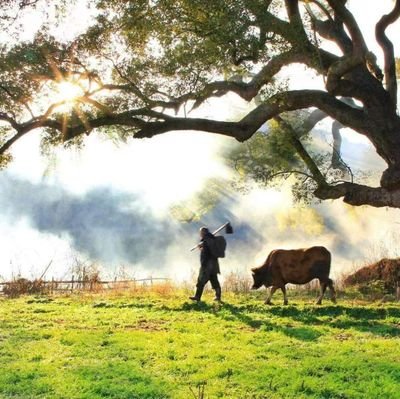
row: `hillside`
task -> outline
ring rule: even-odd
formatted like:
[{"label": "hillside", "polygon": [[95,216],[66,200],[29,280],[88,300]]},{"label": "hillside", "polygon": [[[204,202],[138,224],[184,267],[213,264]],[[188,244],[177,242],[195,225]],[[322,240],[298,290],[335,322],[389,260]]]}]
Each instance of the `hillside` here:
[{"label": "hillside", "polygon": [[400,258],[392,259],[383,258],[377,262],[371,264],[361,268],[347,277],[344,281],[345,285],[369,285],[375,282],[381,282],[386,290],[391,293],[395,293],[400,284]]}]

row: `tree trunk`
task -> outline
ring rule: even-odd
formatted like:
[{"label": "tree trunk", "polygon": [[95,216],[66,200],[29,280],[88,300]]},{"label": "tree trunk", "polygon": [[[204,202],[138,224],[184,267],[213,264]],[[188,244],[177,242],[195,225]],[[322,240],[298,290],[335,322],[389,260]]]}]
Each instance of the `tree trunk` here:
[{"label": "tree trunk", "polygon": [[365,133],[375,148],[377,153],[387,164],[388,168],[383,172],[380,183],[381,187],[390,191],[400,189],[400,117],[391,113],[390,115],[382,109],[382,112],[377,113],[375,108],[374,114],[371,119],[375,122],[375,126],[372,126],[370,130]]}]

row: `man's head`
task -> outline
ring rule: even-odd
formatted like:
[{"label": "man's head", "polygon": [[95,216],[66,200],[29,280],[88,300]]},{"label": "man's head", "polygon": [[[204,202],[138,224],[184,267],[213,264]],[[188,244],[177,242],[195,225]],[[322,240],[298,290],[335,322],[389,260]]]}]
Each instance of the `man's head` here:
[{"label": "man's head", "polygon": [[208,228],[205,227],[201,227],[199,231],[200,237],[202,239],[206,238],[205,237],[209,232]]}]

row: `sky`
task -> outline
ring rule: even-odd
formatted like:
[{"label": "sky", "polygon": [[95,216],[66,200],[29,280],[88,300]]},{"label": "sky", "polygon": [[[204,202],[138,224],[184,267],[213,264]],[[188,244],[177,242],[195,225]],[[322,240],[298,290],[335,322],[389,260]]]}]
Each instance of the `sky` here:
[{"label": "sky", "polygon": [[[90,135],[83,150],[57,151],[51,158],[42,158],[38,145],[40,136],[36,133],[20,141],[13,150],[15,160],[9,168],[0,174],[0,232],[2,243],[0,277],[7,279],[14,276],[38,277],[51,261],[47,277],[67,277],[76,262],[95,262],[101,265],[104,275],[113,276],[123,265],[134,277],[177,277],[182,280],[192,279],[198,265],[198,253],[188,251],[197,240],[197,230],[204,223],[212,229],[230,219],[236,233],[228,238],[228,257],[222,261],[223,274],[234,272],[244,273],[264,260],[270,250],[277,248],[291,248],[325,244],[333,253],[335,276],[382,255],[398,256],[396,244],[400,215],[394,209],[352,208],[338,201],[329,201],[315,205],[312,210],[300,209],[294,206],[288,185],[268,190],[255,187],[246,195],[229,190],[217,207],[195,223],[183,224],[172,218],[169,209],[176,203],[189,204],[211,178],[226,180],[232,177],[232,172],[224,165],[221,155],[232,143],[231,139],[208,134],[191,133],[171,133],[148,140],[133,140],[118,145],[103,137]],[[346,128],[343,132],[343,157],[351,166],[383,171],[384,165],[363,137]],[[350,6],[359,20],[371,50],[381,59],[381,54],[368,28],[377,16],[390,9],[391,0],[373,2],[373,7],[365,7],[366,1],[352,0]],[[210,101],[197,111],[196,116],[230,119],[246,112],[248,106],[231,95],[224,98]],[[322,80],[299,66],[283,71],[293,88],[320,87]],[[93,15],[96,10],[88,10],[83,2],[77,2],[71,13],[70,21],[83,21],[74,31],[60,24],[55,34],[70,38],[85,27],[83,15]],[[40,22],[40,10],[25,15],[27,29],[21,38],[29,40]],[[318,139],[326,145],[330,142],[329,120],[318,125]],[[399,25],[388,30],[399,53],[400,45],[394,34]],[[7,40],[3,32],[0,40]]]}]

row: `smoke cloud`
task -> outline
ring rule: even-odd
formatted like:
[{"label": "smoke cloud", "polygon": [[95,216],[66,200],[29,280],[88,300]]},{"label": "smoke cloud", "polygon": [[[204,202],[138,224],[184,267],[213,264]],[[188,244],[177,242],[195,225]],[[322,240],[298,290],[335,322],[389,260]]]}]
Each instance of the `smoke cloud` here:
[{"label": "smoke cloud", "polygon": [[1,192],[0,203],[2,211],[12,223],[25,216],[34,228],[44,233],[49,233],[59,236],[67,236],[76,250],[85,254],[94,259],[109,263],[125,262],[130,263],[144,263],[161,264],[165,263],[165,251],[174,239],[178,227],[173,220],[156,218],[137,195],[120,192],[105,188],[99,188],[92,190],[81,196],[72,194],[62,188],[41,183],[36,184],[4,175],[0,179],[0,188]]},{"label": "smoke cloud", "polygon": [[198,228],[203,225],[209,225],[211,229],[215,228],[229,220],[235,224],[236,232],[233,242],[253,240],[262,241],[262,235],[258,233],[248,224],[237,219],[230,209],[234,207],[237,200],[233,198],[225,198],[213,210],[197,223],[183,224],[174,219],[167,213],[162,217],[156,216],[139,195],[105,188],[97,188],[80,195],[69,192],[62,187],[41,183],[34,183],[4,174],[0,177],[0,205],[4,219],[11,225],[25,219],[32,228],[42,233],[69,240],[75,250],[97,261],[107,264],[120,264],[139,265],[149,270],[162,271],[169,268],[176,258],[195,259],[187,250],[198,240]]},{"label": "smoke cloud", "polygon": [[[310,208],[293,207],[289,186],[280,187],[280,191],[255,189],[247,195],[235,194],[222,197],[219,203],[197,223],[180,223],[167,213],[162,216],[156,215],[144,202],[140,195],[104,188],[96,188],[82,195],[73,194],[60,187],[43,183],[34,183],[4,174],[0,177],[0,204],[3,216],[12,225],[24,219],[34,229],[47,236],[69,241],[74,250],[109,267],[123,264],[147,274],[176,277],[186,280],[198,266],[198,254],[188,251],[198,240],[198,228],[206,224],[211,230],[230,220],[235,230],[233,235],[227,236],[228,244],[227,257],[221,261],[222,271],[225,275],[232,271],[247,274],[249,269],[261,263],[272,249],[306,247],[314,245],[325,245],[333,254],[333,274],[337,276],[344,270],[350,269],[372,255],[379,243],[386,243],[395,232],[397,211],[369,208],[352,208],[340,202],[323,203]],[[61,265],[65,269],[70,265]]]}]

